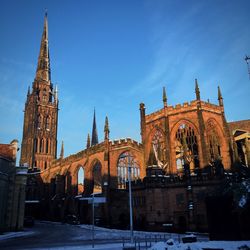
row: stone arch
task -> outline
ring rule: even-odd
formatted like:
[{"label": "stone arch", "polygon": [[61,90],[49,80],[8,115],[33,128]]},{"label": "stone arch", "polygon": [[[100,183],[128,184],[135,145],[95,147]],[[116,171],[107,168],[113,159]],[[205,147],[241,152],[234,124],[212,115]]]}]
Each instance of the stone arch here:
[{"label": "stone arch", "polygon": [[158,126],[156,126],[150,131],[149,135],[148,148],[146,159],[147,166],[149,160],[150,154],[154,154],[157,161],[157,165],[162,167],[166,164],[167,160],[166,149],[166,134],[163,130],[163,129]]},{"label": "stone arch", "polygon": [[129,163],[131,167],[131,180],[136,180],[140,178],[140,174],[141,168],[138,161],[136,156],[132,151],[128,149],[121,152],[118,157],[116,166],[117,170],[118,188],[122,189],[126,188],[126,183],[128,180],[128,173],[129,175],[128,168]]},{"label": "stone arch", "polygon": [[90,166],[91,174],[91,175],[93,190],[92,188],[93,193],[95,193],[102,192],[103,182],[102,164],[100,160],[96,158],[91,162]]},{"label": "stone arch", "polygon": [[205,124],[206,130],[206,141],[208,149],[208,157],[210,162],[212,162],[216,160],[221,159],[223,160],[223,156],[226,154],[227,150],[227,144],[225,138],[225,134],[223,130],[217,121],[213,118],[209,118],[206,122]]},{"label": "stone arch", "polygon": [[171,154],[173,156],[171,159],[171,171],[174,173],[183,174],[185,164],[189,164],[188,165],[191,171],[195,171],[196,169],[200,168],[201,154],[200,155],[201,149],[200,134],[195,124],[189,120],[185,119],[181,119],[175,123],[171,130],[170,134],[170,138]]}]

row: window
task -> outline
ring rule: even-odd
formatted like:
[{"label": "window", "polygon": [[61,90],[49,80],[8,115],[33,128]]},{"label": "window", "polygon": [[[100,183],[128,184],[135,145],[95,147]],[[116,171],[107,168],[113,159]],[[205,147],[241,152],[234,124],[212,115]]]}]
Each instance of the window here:
[{"label": "window", "polygon": [[47,139],[46,142],[46,153],[49,153],[49,139]]},{"label": "window", "polygon": [[210,161],[212,162],[220,158],[221,156],[221,147],[219,137],[216,131],[215,125],[213,120],[209,120],[208,123],[207,130],[208,138],[208,142],[210,157]]},{"label": "window", "polygon": [[42,138],[40,141],[40,148],[39,152],[42,153],[43,153],[43,148],[44,140]]},{"label": "window", "polygon": [[42,123],[42,117],[43,116],[39,115],[37,121],[37,128],[40,129],[41,129]]},{"label": "window", "polygon": [[47,116],[46,119],[46,125],[45,126],[46,130],[50,131],[48,130],[50,130],[50,125],[51,121],[50,123],[51,120],[49,116]]},{"label": "window", "polygon": [[43,102],[46,102],[47,100],[47,93],[46,89],[43,89],[43,94],[42,98]]},{"label": "window", "polygon": [[84,190],[84,168],[81,166],[78,171],[77,178],[77,184],[78,194],[82,194]]},{"label": "window", "polygon": [[185,124],[181,124],[178,129],[175,136],[176,138],[175,144],[176,156],[176,162],[177,172],[182,172],[184,167],[184,163],[188,163],[191,171],[195,169],[199,168],[199,159],[198,148],[197,137],[192,127]]},{"label": "window", "polygon": [[92,173],[93,177],[93,191],[94,193],[99,192],[103,191],[102,190],[102,177],[101,168],[101,164],[98,160],[93,167]]},{"label": "window", "polygon": [[139,179],[140,175],[140,170],[139,166],[136,161],[131,154],[127,151],[120,155],[120,156],[118,160],[117,174],[118,180],[118,188],[122,189],[126,188],[126,183],[128,180],[128,166],[131,166],[131,180],[134,180]]},{"label": "window", "polygon": [[157,161],[157,165],[163,168],[167,167],[166,166],[166,156],[164,144],[164,137],[161,131],[157,129],[153,137],[152,142],[152,147],[155,157]]}]

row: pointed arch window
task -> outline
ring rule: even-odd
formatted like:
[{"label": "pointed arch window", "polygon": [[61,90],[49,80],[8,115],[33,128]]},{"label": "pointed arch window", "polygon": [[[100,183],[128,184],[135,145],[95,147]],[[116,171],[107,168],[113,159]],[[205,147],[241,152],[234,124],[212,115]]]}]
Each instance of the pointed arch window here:
[{"label": "pointed arch window", "polygon": [[51,120],[50,116],[47,116],[46,118],[46,122],[45,127],[48,132],[50,129],[51,124]]},{"label": "pointed arch window", "polygon": [[44,139],[41,139],[40,142],[40,147],[39,152],[42,153],[43,153]]},{"label": "pointed arch window", "polygon": [[101,192],[102,190],[102,170],[101,172],[102,168],[101,164],[98,160],[93,167],[92,173],[93,175],[93,192]]},{"label": "pointed arch window", "polygon": [[38,141],[36,137],[34,140],[34,152],[37,152],[38,148]]},{"label": "pointed arch window", "polygon": [[46,153],[49,153],[49,139],[47,139],[46,142]]},{"label": "pointed arch window", "polygon": [[179,126],[179,127],[175,135],[175,139],[176,163],[177,172],[182,172],[184,168],[185,163],[189,164],[190,170],[192,171],[198,168],[199,168],[199,158],[198,147],[197,136],[195,133],[194,129],[190,126],[184,123]]},{"label": "pointed arch window", "polygon": [[84,169],[81,165],[80,167],[77,174],[77,190],[78,194],[82,194],[84,190],[84,177],[85,179],[84,173],[85,175],[84,170]]},{"label": "pointed arch window", "polygon": [[164,137],[162,132],[158,129],[157,129],[154,134],[153,138],[152,139],[152,146],[153,152],[157,161],[157,165],[163,167],[165,162],[166,162],[166,155],[164,143]]},{"label": "pointed arch window", "polygon": [[118,184],[118,188],[121,189],[125,189],[126,187],[126,183],[128,180],[128,173],[129,175],[128,168],[130,165],[131,169],[131,180],[136,180],[140,178],[140,168],[134,157],[133,157],[129,151],[126,151],[119,156],[117,170]]},{"label": "pointed arch window", "polygon": [[37,124],[37,128],[40,129],[41,129],[42,123],[42,116],[40,115],[38,115]]},{"label": "pointed arch window", "polygon": [[208,120],[207,131],[208,137],[207,135],[208,140],[209,152],[210,157],[210,161],[212,162],[220,158],[221,156],[221,146],[220,139],[216,130],[216,128],[215,124],[211,119],[209,122]]}]

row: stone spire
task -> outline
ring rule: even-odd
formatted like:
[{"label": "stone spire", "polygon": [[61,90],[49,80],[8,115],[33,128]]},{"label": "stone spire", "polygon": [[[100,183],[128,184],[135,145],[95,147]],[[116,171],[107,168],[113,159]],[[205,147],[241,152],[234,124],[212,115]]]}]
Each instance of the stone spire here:
[{"label": "stone spire", "polygon": [[38,81],[44,81],[48,83],[46,84],[50,84],[51,77],[50,76],[50,61],[49,54],[48,35],[48,29],[47,12],[45,13],[44,24],[43,32],[42,36],[38,61],[35,80],[36,79]]},{"label": "stone spire", "polygon": [[196,100],[200,100],[200,92],[197,79],[195,79],[195,90],[196,96]]},{"label": "stone spire", "polygon": [[93,126],[92,131],[91,147],[92,146],[98,144],[98,137],[96,125],[95,110],[94,108]]},{"label": "stone spire", "polygon": [[223,106],[223,100],[222,96],[219,85],[218,88],[218,97],[219,105],[222,106]]},{"label": "stone spire", "polygon": [[163,89],[163,103],[165,108],[167,105],[167,101],[166,90],[164,86]]},{"label": "stone spire", "polygon": [[60,154],[60,158],[63,159],[64,157],[64,142],[62,141]]},{"label": "stone spire", "polygon": [[87,141],[86,148],[90,148],[91,144],[90,146],[90,134],[88,132]]},{"label": "stone spire", "polygon": [[104,132],[105,136],[104,139],[107,140],[109,139],[109,132],[110,134],[109,127],[108,118],[106,115],[105,121]]}]

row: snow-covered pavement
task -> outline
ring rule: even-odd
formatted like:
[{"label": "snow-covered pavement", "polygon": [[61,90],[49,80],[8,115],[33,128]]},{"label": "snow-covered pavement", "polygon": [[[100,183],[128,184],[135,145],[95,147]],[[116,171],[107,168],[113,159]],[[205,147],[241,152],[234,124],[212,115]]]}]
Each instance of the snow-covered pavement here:
[{"label": "snow-covered pavement", "polygon": [[[10,249],[21,250],[34,249],[38,250],[53,249],[61,250],[66,249],[78,250],[79,249],[93,249],[92,244],[92,229],[91,225],[73,225],[51,222],[39,221],[41,222],[36,222],[34,228],[26,229],[22,232],[17,232],[7,233],[3,235],[0,235],[0,249],[5,249],[12,250]],[[185,243],[187,244],[180,243],[183,235],[163,233],[153,232],[134,231],[134,236],[139,247],[138,242],[140,242],[140,249],[143,250],[166,250],[164,249],[173,250],[203,250],[203,248],[218,248],[226,250],[238,250],[242,246],[247,245],[249,248],[239,250],[249,250],[250,248],[250,241],[240,242],[230,242],[208,241],[208,236],[205,234],[199,234],[197,235],[198,242],[194,243]],[[95,227],[95,245],[94,249],[103,250],[121,250],[123,245],[129,246],[130,231],[128,230],[106,229],[108,228]],[[167,245],[166,241],[172,237],[174,244],[172,245]],[[155,243],[158,241],[163,241],[161,242]]]}]

